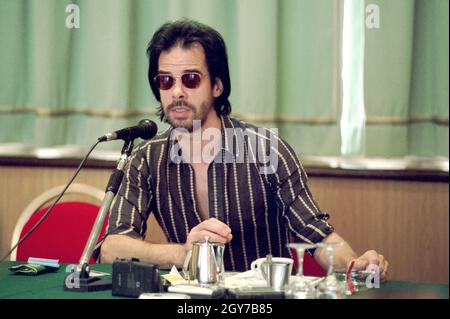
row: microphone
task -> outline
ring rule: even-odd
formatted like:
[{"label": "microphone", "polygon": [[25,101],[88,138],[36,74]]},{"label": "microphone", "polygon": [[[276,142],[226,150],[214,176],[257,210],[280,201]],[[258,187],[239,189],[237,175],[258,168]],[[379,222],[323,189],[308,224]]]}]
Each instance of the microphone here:
[{"label": "microphone", "polygon": [[110,141],[119,139],[126,140],[133,140],[139,137],[143,139],[151,139],[156,135],[157,131],[157,125],[152,121],[148,119],[144,119],[139,122],[138,125],[125,128],[114,132],[110,132],[98,138],[98,141],[101,142]]}]

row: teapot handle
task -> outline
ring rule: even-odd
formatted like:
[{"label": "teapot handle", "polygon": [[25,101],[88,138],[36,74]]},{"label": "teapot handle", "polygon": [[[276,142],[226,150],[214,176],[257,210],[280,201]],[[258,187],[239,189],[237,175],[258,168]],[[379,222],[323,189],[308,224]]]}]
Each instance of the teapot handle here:
[{"label": "teapot handle", "polygon": [[219,249],[215,255],[214,261],[216,266],[216,270],[219,282],[223,282],[224,280],[224,272],[223,255],[223,251],[222,251]]},{"label": "teapot handle", "polygon": [[191,259],[192,253],[192,249],[190,249],[187,253],[184,261],[182,271],[183,271],[183,275],[185,280],[190,280],[191,275],[190,277],[189,264]]}]

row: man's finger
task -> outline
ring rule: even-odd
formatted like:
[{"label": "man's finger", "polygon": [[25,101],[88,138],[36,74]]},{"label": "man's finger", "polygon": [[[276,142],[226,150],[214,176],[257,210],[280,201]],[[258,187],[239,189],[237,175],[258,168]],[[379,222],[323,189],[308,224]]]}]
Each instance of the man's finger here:
[{"label": "man's finger", "polygon": [[201,230],[194,235],[193,240],[196,241],[200,241],[204,240],[205,236],[209,236],[210,238],[209,240],[212,242],[217,242],[225,244],[229,241],[227,237],[220,236],[219,234],[206,230]]},{"label": "man's finger", "polygon": [[[359,266],[363,266],[366,267],[371,264],[379,266],[380,264],[380,256],[377,252],[373,250],[366,251],[363,255],[358,258],[357,257],[358,265]],[[358,269],[362,269],[359,267],[358,267]]]},{"label": "man's finger", "polygon": [[231,233],[231,229],[229,226],[222,222],[214,218],[210,218],[210,219],[204,221],[195,227],[198,231],[205,230],[218,234],[223,237],[228,238]]},{"label": "man's finger", "polygon": [[385,269],[385,259],[383,255],[379,254],[378,256],[379,260],[378,267],[379,265],[380,272],[383,272]]},{"label": "man's finger", "polygon": [[387,280],[387,274],[389,265],[388,261],[385,261],[384,265],[384,269],[381,273],[380,275],[382,283],[383,282]]},{"label": "man's finger", "polygon": [[355,259],[355,262],[353,266],[353,269],[360,270],[365,270],[369,264],[369,261],[365,258],[360,258],[362,257]]},{"label": "man's finger", "polygon": [[380,264],[380,260],[379,256],[377,252],[373,250],[371,250],[366,252],[361,256],[356,259],[355,260],[354,269],[363,270],[367,268],[370,264],[373,264],[378,266]]}]

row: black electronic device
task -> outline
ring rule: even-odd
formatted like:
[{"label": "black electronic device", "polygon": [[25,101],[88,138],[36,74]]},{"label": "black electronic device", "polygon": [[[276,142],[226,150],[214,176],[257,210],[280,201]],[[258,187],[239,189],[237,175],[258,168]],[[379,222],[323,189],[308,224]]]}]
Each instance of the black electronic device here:
[{"label": "black electronic device", "polygon": [[116,296],[137,297],[142,293],[157,292],[161,292],[162,288],[159,271],[159,269],[153,264],[142,262],[134,258],[132,259],[116,259],[112,265],[112,295]]}]

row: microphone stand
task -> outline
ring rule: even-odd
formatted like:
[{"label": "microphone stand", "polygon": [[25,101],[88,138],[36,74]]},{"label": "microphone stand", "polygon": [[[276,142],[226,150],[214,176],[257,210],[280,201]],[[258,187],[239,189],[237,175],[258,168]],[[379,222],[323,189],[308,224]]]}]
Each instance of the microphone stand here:
[{"label": "microphone stand", "polygon": [[71,273],[66,277],[64,285],[64,290],[70,291],[85,292],[107,290],[112,288],[112,279],[101,279],[97,277],[91,277],[89,263],[94,250],[105,219],[110,209],[113,200],[116,195],[122,181],[124,173],[123,171],[128,161],[130,155],[134,146],[132,139],[125,141],[117,167],[112,174],[109,180],[105,195],[88,239],[78,265],[72,265]]}]

